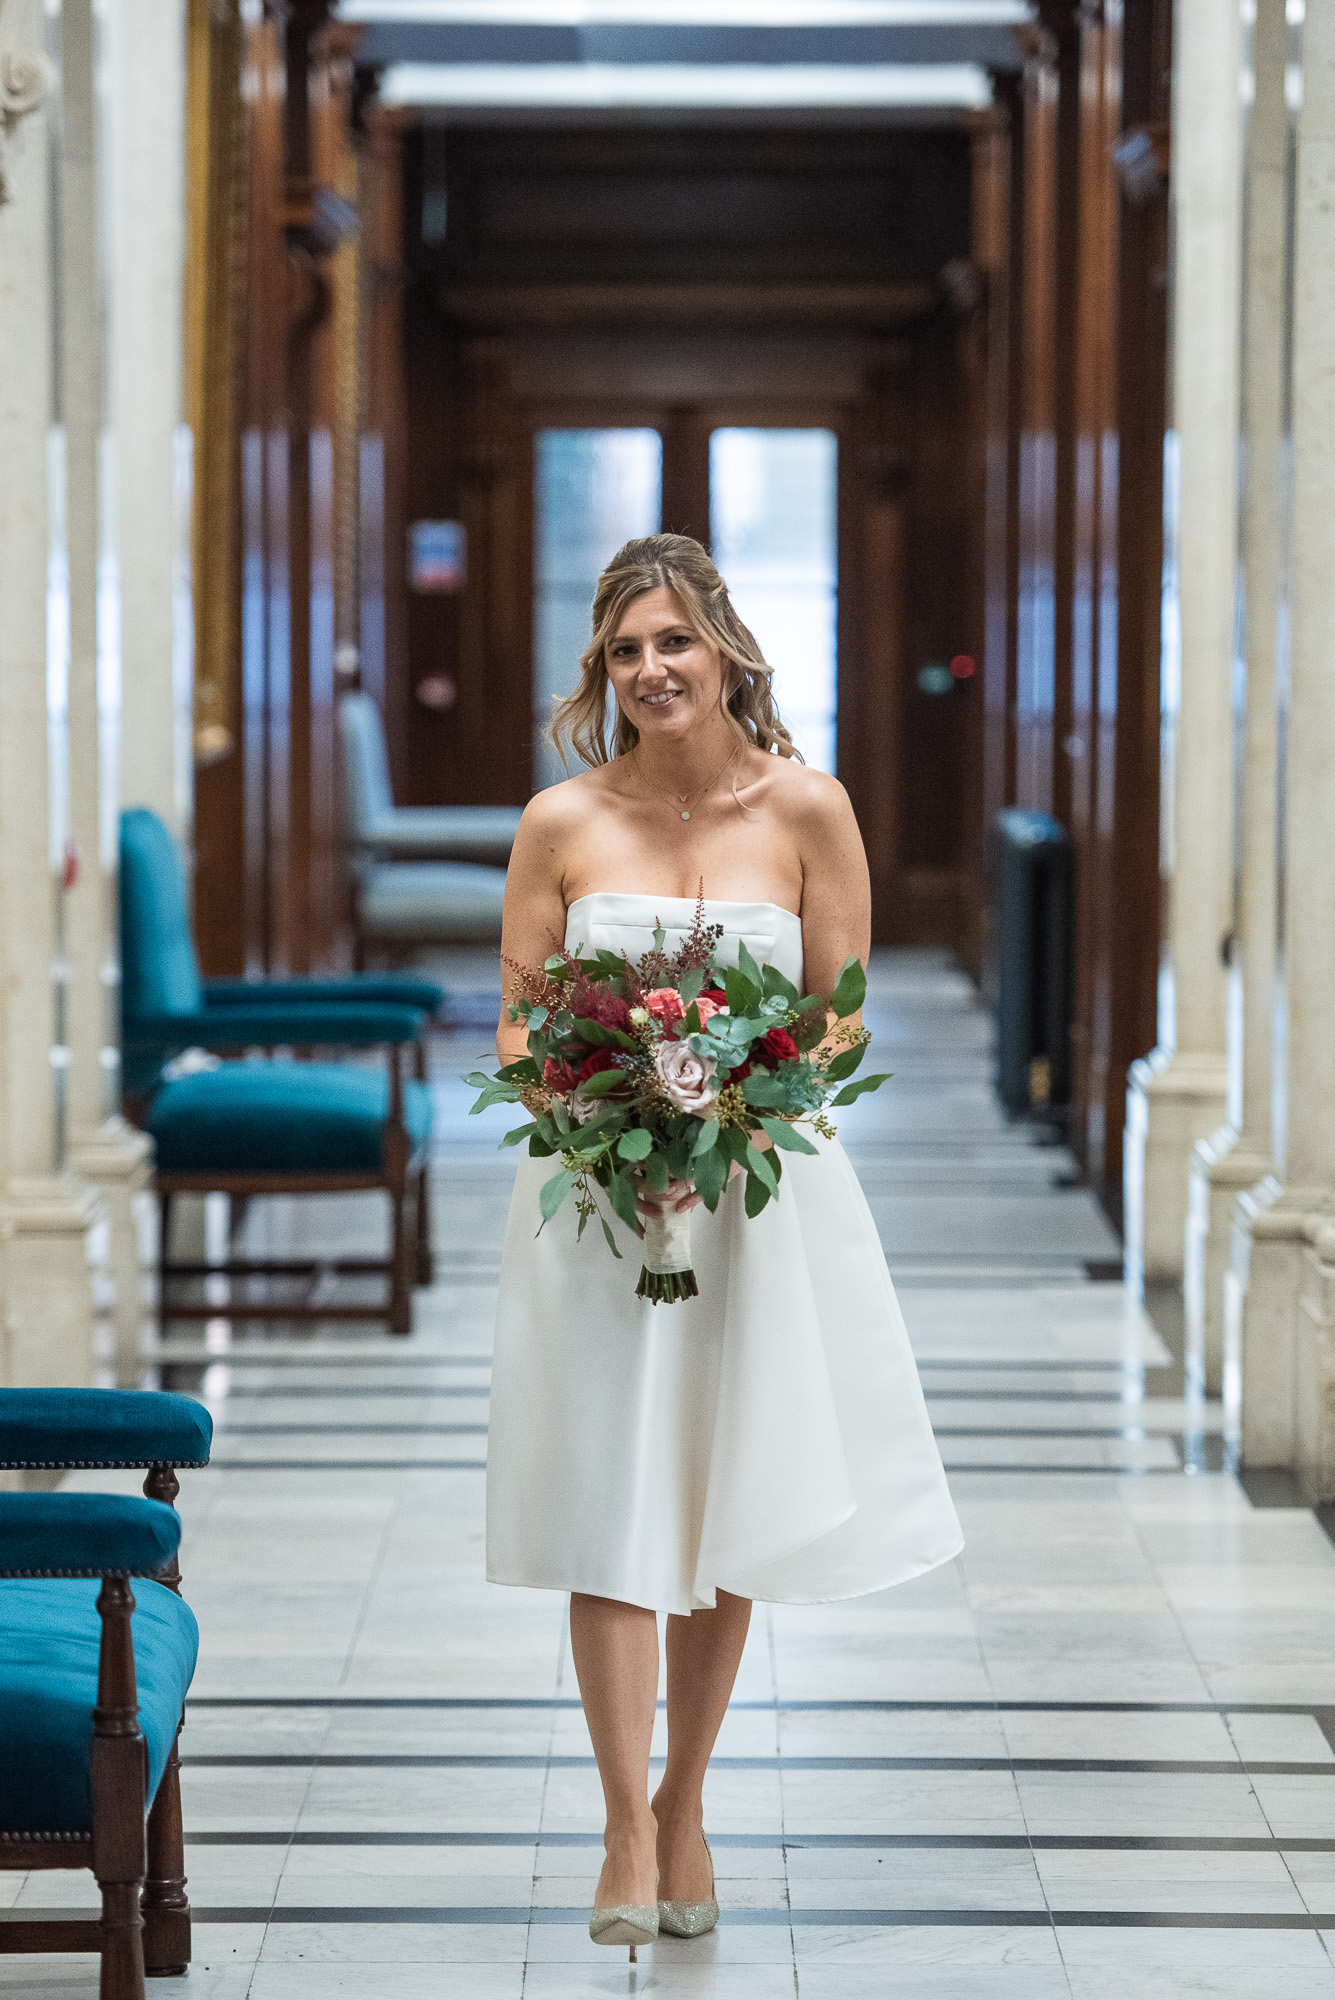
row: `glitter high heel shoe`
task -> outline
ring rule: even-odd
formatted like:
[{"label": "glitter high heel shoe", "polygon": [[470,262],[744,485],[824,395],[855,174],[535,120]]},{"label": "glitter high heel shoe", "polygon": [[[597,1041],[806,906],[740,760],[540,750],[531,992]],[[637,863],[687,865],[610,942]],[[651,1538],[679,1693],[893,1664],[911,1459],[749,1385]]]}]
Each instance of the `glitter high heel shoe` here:
[{"label": "glitter high heel shoe", "polygon": [[621,1905],[594,1909],[589,1920],[589,1936],[595,1944],[610,1946],[629,1945],[631,1962],[636,1962],[636,1946],[653,1942],[658,1935],[660,1926],[659,1911],[653,1906]]},{"label": "glitter high heel shoe", "polygon": [[[719,1918],[719,1905],[713,1893],[705,1902],[684,1902],[660,1899],[658,1903],[659,1926],[662,1932],[681,1938],[694,1938],[705,1934],[717,1925]],[[706,1837],[705,1844],[713,1873],[712,1854]]]}]

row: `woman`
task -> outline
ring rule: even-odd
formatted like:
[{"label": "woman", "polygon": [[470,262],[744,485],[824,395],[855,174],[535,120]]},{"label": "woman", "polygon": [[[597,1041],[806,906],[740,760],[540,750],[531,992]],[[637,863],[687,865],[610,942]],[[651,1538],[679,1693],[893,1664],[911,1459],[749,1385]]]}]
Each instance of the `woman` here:
[{"label": "woman", "polygon": [[[524,1161],[517,1178],[502,1266],[488,1466],[488,1578],[497,1582],[569,1590],[572,1652],[606,1802],[605,1858],[589,1930],[598,1942],[637,1944],[659,1932],[698,1936],[717,1920],[712,1864],[703,1832],[702,1783],[739,1666],[754,1600],[813,1603],[873,1592],[952,1558],[962,1543],[876,1230],[842,1149],[821,1141],[818,1157],[788,1152],[780,1199],[750,1221],[734,1184],[711,1216],[688,1186],[670,1185],[665,1203],[694,1210],[692,1250],[701,1296],[660,1309],[634,1297],[634,1240],[619,1222],[625,1262],[610,1259],[597,1231],[578,1246],[569,1206],[538,1235],[538,1191],[550,1162]],[[673,946],[690,923],[701,883],[709,921],[725,926],[720,955],[735,964],[740,940],[808,991],[830,992],[850,952],[866,963],[870,941],[869,871],[843,787],[801,763],[773,705],[767,666],[705,550],[687,537],[658,535],[627,544],[600,578],[579,689],[556,710],[554,734],[568,736],[588,769],[533,798],[522,819],[507,878],[502,955],[510,966],[538,967],[559,942],[642,953],[660,919]],[[668,1762],[651,1803],[647,1776],[658,1689],[657,1612],[666,1613]],[[526,1054],[525,1032],[503,1012],[497,1039],[502,1062]],[[607,747],[609,692],[616,702],[611,756]]]}]

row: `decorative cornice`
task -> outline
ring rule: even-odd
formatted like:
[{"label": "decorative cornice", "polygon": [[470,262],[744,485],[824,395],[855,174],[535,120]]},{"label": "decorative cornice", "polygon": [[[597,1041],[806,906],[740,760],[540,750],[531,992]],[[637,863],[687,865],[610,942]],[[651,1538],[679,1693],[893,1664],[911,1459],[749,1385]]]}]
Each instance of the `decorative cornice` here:
[{"label": "decorative cornice", "polygon": [[8,153],[23,119],[38,108],[54,90],[56,78],[53,67],[45,55],[39,52],[26,54],[10,49],[0,49],[0,206],[12,199],[7,168]]}]

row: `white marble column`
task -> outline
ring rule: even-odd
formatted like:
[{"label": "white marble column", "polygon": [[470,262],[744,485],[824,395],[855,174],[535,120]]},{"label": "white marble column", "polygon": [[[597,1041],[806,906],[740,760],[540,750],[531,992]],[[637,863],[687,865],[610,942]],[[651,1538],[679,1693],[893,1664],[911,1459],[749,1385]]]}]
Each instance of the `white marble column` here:
[{"label": "white marble column", "polygon": [[[124,534],[117,516],[116,437],[109,420],[109,310],[116,303],[110,279],[119,259],[111,168],[110,74],[102,38],[105,16],[93,0],[63,0],[60,17],[62,92],[60,161],[59,398],[65,436],[69,581],[68,832],[78,858],[78,877],[64,897],[69,1023],[69,1163],[101,1192],[107,1210],[116,1380],[135,1382],[144,1316],[139,1198],[147,1183],[152,1145],[120,1117],[117,843],[118,763],[121,734],[121,652],[120,551]],[[151,205],[161,196],[144,190],[142,198]]]},{"label": "white marble column", "polygon": [[1235,1362],[1241,1350],[1237,1287],[1228,1284],[1236,1196],[1266,1183],[1273,1167],[1272,1084],[1277,923],[1275,650],[1281,569],[1282,402],[1287,310],[1285,161],[1289,114],[1284,92],[1289,33],[1284,0],[1259,0],[1250,39],[1251,102],[1247,115],[1245,164],[1246,266],[1243,275],[1240,534],[1245,720],[1234,741],[1238,846],[1241,874],[1235,959],[1241,973],[1242,1005],[1230,1017],[1230,1069],[1241,1082],[1240,1127],[1228,1122],[1194,1148],[1185,1254],[1184,1289],[1190,1371],[1215,1394],[1223,1387],[1226,1354]]},{"label": "white marble column", "polygon": [[1329,913],[1335,854],[1335,679],[1330,666],[1330,633],[1335,624],[1335,307],[1335,10],[1309,8],[1303,32],[1303,98],[1299,117],[1292,381],[1293,458],[1290,683],[1287,735],[1287,792],[1280,800],[1286,853],[1283,920],[1287,1037],[1283,1175],[1237,1201],[1234,1272],[1242,1289],[1243,1451],[1249,1464],[1293,1465],[1314,1498],[1335,1496],[1335,1110],[1335,934]]},{"label": "white marble column", "polygon": [[193,634],[189,566],[192,453],[183,418],[185,235],[185,0],[111,0],[108,12],[108,202],[112,246],[108,336],[109,415],[115,453],[114,483],[121,613],[122,709],[119,788],[125,805],[152,807],[182,839],[189,835],[193,766],[191,723]]},{"label": "white marble column", "polygon": [[1166,485],[1175,494],[1175,573],[1180,632],[1180,677],[1168,646],[1163,670],[1170,711],[1164,774],[1162,869],[1173,1019],[1160,1021],[1160,1046],[1131,1067],[1125,1149],[1128,1278],[1175,1278],[1182,1272],[1192,1147],[1222,1123],[1226,1093],[1226,973],[1220,947],[1232,925],[1229,839],[1231,753],[1230,693],[1236,523],[1235,497],[1240,259],[1240,122],[1238,112],[1241,33],[1237,0],[1176,0],[1173,31],[1172,188],[1173,238],[1171,435]]},{"label": "white marble column", "polygon": [[54,79],[43,58],[43,0],[11,0],[0,19],[0,1119],[0,1384],[87,1383],[93,1378],[95,1321],[92,1258],[101,1228],[96,1196],[76,1178],[58,1171],[52,1060],[55,876],[52,869],[47,686],[48,460],[52,406],[52,279],[47,120]]}]

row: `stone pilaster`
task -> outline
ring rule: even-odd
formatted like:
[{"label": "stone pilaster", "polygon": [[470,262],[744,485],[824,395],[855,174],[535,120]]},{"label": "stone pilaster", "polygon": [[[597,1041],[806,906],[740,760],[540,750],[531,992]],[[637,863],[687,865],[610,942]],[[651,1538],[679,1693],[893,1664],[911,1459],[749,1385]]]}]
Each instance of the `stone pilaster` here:
[{"label": "stone pilaster", "polygon": [[1222,1387],[1226,1354],[1236,1362],[1239,1351],[1236,1325],[1231,1332],[1225,1305],[1235,1201],[1242,1192],[1261,1186],[1273,1170],[1272,1087],[1277,920],[1275,651],[1281,575],[1281,430],[1287,308],[1285,159],[1289,116],[1284,90],[1288,37],[1284,0],[1259,0],[1248,50],[1253,81],[1245,148],[1246,266],[1243,275],[1240,546],[1245,670],[1245,727],[1235,732],[1237,844],[1241,870],[1234,956],[1242,981],[1241,1019],[1230,1018],[1230,1069],[1241,1069],[1241,1128],[1227,1122],[1193,1149],[1184,1278],[1188,1354],[1192,1372],[1215,1394]]},{"label": "stone pilaster", "polygon": [[70,833],[79,857],[79,881],[66,897],[66,935],[70,974],[70,1165],[100,1189],[107,1215],[116,1380],[137,1382],[145,1313],[140,1243],[152,1145],[119,1116],[118,820],[122,756],[151,804],[179,829],[189,770],[188,715],[182,760],[173,677],[175,616],[181,331],[183,54],[171,35],[180,7],[161,6],[151,46],[142,5],[123,0],[103,11],[90,0],[64,0],[61,17],[64,117],[61,148],[63,357],[61,391],[67,449],[71,651],[69,707]]},{"label": "stone pilaster", "polygon": [[108,365],[110,427],[115,439],[115,505],[121,611],[122,706],[120,790],[124,804],[151,807],[181,839],[189,836],[192,774],[192,617],[189,564],[192,453],[183,421],[185,206],[185,0],[116,0],[108,14],[108,200],[114,253],[109,284]]},{"label": "stone pilaster", "polygon": [[[1171,434],[1166,472],[1172,569],[1176,576],[1181,670],[1170,646],[1164,664],[1167,705],[1163,872],[1174,1021],[1160,1026],[1160,1047],[1130,1074],[1126,1155],[1127,1268],[1131,1280],[1181,1275],[1192,1147],[1217,1129],[1226,1111],[1226,975],[1219,952],[1231,925],[1230,857],[1226,838],[1230,804],[1230,693],[1235,541],[1235,443],[1238,403],[1241,131],[1238,112],[1241,35],[1237,0],[1177,0],[1174,23],[1172,189],[1173,233]],[[1137,1239],[1131,1222],[1144,1219]]]},{"label": "stone pilaster", "polygon": [[1329,918],[1331,856],[1335,851],[1335,676],[1330,671],[1330,633],[1335,623],[1335,566],[1331,554],[1331,522],[1335,515],[1335,467],[1329,447],[1335,431],[1335,13],[1316,7],[1307,14],[1303,37],[1303,98],[1298,128],[1292,379],[1293,472],[1291,625],[1286,794],[1280,801],[1286,853],[1283,923],[1287,1016],[1286,1135],[1283,1180],[1238,1199],[1233,1292],[1242,1292],[1243,1451],[1248,1463],[1293,1465],[1314,1498],[1335,1496],[1335,1023],[1335,936]]},{"label": "stone pilaster", "polygon": [[90,1190],[58,1170],[53,1058],[54,876],[48,750],[47,581],[50,536],[48,458],[53,396],[48,125],[53,79],[43,56],[44,11],[40,0],[10,0],[0,23],[0,333],[0,780],[0,1383],[87,1383],[94,1374],[95,1305],[92,1260],[98,1249],[99,1206]]}]

